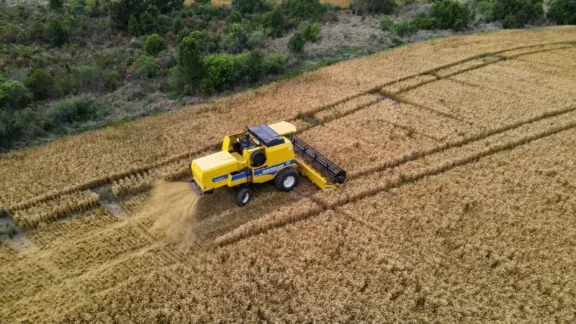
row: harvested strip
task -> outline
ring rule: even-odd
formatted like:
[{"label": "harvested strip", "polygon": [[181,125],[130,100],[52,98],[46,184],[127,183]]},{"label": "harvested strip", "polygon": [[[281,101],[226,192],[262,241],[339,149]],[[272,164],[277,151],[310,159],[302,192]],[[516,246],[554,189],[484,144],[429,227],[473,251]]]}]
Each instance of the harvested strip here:
[{"label": "harvested strip", "polygon": [[316,113],[315,117],[323,121],[335,119],[353,112],[368,106],[381,100],[380,95],[368,94],[358,97],[354,98],[333,107],[329,109]]},{"label": "harvested strip", "polygon": [[[415,88],[424,84],[432,82],[437,80],[437,77],[435,75],[426,74],[420,75],[401,81],[392,84],[382,88],[383,93],[390,93],[395,94],[409,90]],[[466,63],[461,63],[464,64]],[[461,65],[456,65],[459,66]]]},{"label": "harvested strip", "polygon": [[48,223],[60,217],[68,216],[79,212],[87,210],[99,205],[99,195],[89,190],[84,190],[58,197],[58,199],[35,205],[26,209],[14,211],[12,215],[14,222],[21,227],[29,228],[33,228],[42,223]]},{"label": "harvested strip", "polygon": [[556,66],[560,70],[566,73],[574,74],[576,69],[576,48],[567,49],[549,52],[543,52],[522,56],[515,59],[519,60],[526,61],[536,63],[539,65]]},{"label": "harvested strip", "polygon": [[551,51],[566,48],[570,48],[575,45],[569,43],[561,42],[562,43],[534,46],[506,51],[500,53],[501,56],[509,58],[517,57],[527,55],[531,53],[535,53]]},{"label": "harvested strip", "polygon": [[281,208],[268,214],[265,216],[244,224],[229,232],[215,239],[214,243],[219,246],[231,244],[242,239],[260,234],[276,228],[308,218],[312,215],[319,214],[322,210],[322,208],[311,200],[307,199],[303,199],[295,203]]},{"label": "harvested strip", "polygon": [[397,102],[390,100],[385,100],[377,104],[380,111],[380,115],[390,123],[397,126],[412,130],[416,133],[432,138],[438,141],[443,141],[448,139],[452,140],[480,131],[467,124],[433,113],[428,110],[420,109],[409,104]]},{"label": "harvested strip", "polygon": [[501,57],[497,56],[490,55],[490,56],[483,57],[478,59],[468,61],[454,66],[439,70],[436,73],[436,75],[443,78],[457,74],[463,73],[467,71],[481,67],[501,60]]},{"label": "harvested strip", "polygon": [[118,218],[109,213],[106,208],[96,208],[73,216],[60,219],[54,222],[49,223],[44,227],[31,230],[26,233],[27,237],[37,245],[46,248],[53,246],[57,246],[78,237],[82,236],[89,232],[112,224],[118,222]]}]

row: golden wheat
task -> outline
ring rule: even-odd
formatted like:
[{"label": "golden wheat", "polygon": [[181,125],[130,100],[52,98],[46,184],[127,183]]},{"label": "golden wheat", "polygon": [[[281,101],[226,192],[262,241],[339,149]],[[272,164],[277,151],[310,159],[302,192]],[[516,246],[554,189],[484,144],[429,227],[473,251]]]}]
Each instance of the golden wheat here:
[{"label": "golden wheat", "polygon": [[26,209],[14,211],[12,217],[17,225],[27,228],[33,228],[41,224],[47,223],[59,217],[68,216],[94,207],[99,204],[99,195],[89,190],[84,191],[80,191],[58,197],[58,198],[49,202],[38,204]]}]

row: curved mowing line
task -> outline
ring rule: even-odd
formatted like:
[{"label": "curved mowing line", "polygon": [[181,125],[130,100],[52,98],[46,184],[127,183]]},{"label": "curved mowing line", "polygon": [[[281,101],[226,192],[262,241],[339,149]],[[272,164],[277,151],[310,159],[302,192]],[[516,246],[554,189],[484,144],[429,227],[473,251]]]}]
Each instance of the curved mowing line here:
[{"label": "curved mowing line", "polygon": [[[159,162],[134,169],[127,170],[91,180],[85,183],[68,188],[54,191],[11,206],[5,209],[0,209],[0,215],[31,207],[37,204],[58,198],[59,196],[79,190],[85,190],[109,184],[116,180],[140,173],[149,171],[179,160],[191,157],[193,155],[205,153],[213,149],[218,143],[213,143],[196,150],[185,152],[168,158]],[[470,61],[488,56],[492,56],[515,50],[533,48],[535,47],[564,44],[574,46],[575,42],[554,42],[515,47],[498,51],[483,53],[417,73],[402,77],[392,81],[388,81],[368,89],[340,99],[328,104],[320,106],[307,112],[312,114],[329,109],[337,105],[364,95],[372,93],[377,93],[381,88],[422,75],[429,74],[433,74],[437,71]],[[291,120],[298,119],[295,115]],[[524,53],[518,55],[529,55]]]}]

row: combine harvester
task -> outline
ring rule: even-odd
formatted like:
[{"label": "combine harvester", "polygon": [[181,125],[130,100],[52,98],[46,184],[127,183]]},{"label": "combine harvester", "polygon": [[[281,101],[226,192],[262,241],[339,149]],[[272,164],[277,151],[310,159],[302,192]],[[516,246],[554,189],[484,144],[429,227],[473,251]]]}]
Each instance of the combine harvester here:
[{"label": "combine harvester", "polygon": [[299,176],[303,176],[309,179],[321,189],[333,189],[346,181],[346,172],[296,136],[296,127],[292,124],[285,121],[269,125],[263,124],[247,128],[244,132],[224,137],[221,151],[216,153],[193,160],[191,164],[193,179],[190,183],[195,193],[199,195],[212,193],[214,189],[225,186],[236,189],[236,205],[245,206],[250,200],[252,196],[251,184],[256,183],[262,183],[273,181],[278,190],[286,192],[293,190],[299,182]]}]

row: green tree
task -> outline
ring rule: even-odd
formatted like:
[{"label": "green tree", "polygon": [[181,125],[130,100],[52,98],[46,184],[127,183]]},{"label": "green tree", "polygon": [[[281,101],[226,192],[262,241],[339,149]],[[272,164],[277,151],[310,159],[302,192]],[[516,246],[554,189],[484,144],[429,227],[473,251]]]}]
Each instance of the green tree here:
[{"label": "green tree", "polygon": [[437,24],[436,28],[443,29],[447,29],[462,30],[468,26],[471,19],[471,11],[467,3],[462,3],[457,0],[442,0],[442,1],[434,3],[431,8],[430,16],[436,20]]},{"label": "green tree", "polygon": [[285,14],[279,9],[275,8],[274,10],[265,13],[262,17],[262,23],[263,27],[267,29],[270,35],[274,37],[280,37],[290,28],[290,24]]},{"label": "green tree", "polygon": [[232,0],[231,5],[232,9],[244,14],[253,13],[257,13],[264,12],[270,9],[269,5],[263,0]]},{"label": "green tree", "polygon": [[304,48],[306,41],[306,40],[302,34],[303,33],[297,32],[289,39],[288,46],[287,44],[288,48],[292,53],[296,54],[300,54],[304,52]]},{"label": "green tree", "polygon": [[108,8],[109,8],[109,15],[111,20],[112,26],[118,29],[127,30],[129,21],[131,15],[138,17],[146,11],[148,5],[147,1],[137,0],[118,0],[116,1],[110,1]]},{"label": "green tree", "polygon": [[144,48],[144,52],[148,55],[155,57],[161,52],[167,49],[167,42],[164,38],[157,34],[154,34],[147,36],[145,41]]},{"label": "green tree", "polygon": [[183,8],[184,0],[149,0],[149,2],[151,6],[155,6],[161,13],[168,13],[175,10],[179,10]]},{"label": "green tree", "polygon": [[61,46],[69,41],[69,31],[67,27],[59,20],[61,19],[56,18],[51,21],[48,30],[48,37],[51,43],[55,46]]},{"label": "green tree", "polygon": [[138,36],[141,34],[140,29],[137,18],[132,14],[129,19],[128,24],[128,29],[127,29],[130,34],[134,36]]},{"label": "green tree", "polygon": [[384,31],[391,31],[393,27],[394,23],[394,21],[389,17],[391,16],[383,16],[380,22],[380,28]]},{"label": "green tree", "polygon": [[352,0],[350,4],[351,9],[356,13],[361,15],[366,14],[373,14],[380,13],[388,15],[393,13],[397,5],[394,0]]},{"label": "green tree", "polygon": [[534,23],[543,18],[544,13],[543,4],[543,0],[496,0],[493,9],[494,18],[497,20],[502,21],[505,28],[513,28],[522,27],[528,24]]},{"label": "green tree", "polygon": [[46,71],[42,69],[34,69],[25,81],[25,86],[33,93],[35,100],[42,100],[50,97],[54,84],[54,78]]},{"label": "green tree", "polygon": [[196,91],[204,74],[204,66],[202,60],[202,53],[205,46],[203,39],[196,34],[192,33],[182,40],[179,45],[178,66],[180,78],[188,86],[190,91]]},{"label": "green tree", "polygon": [[305,40],[313,43],[317,42],[322,39],[321,32],[321,27],[319,23],[317,22],[302,22],[298,27],[298,32],[301,33]]},{"label": "green tree", "polygon": [[576,25],[576,0],[552,0],[548,13],[548,17],[554,21],[559,24],[567,24]]},{"label": "green tree", "polygon": [[156,31],[156,22],[154,18],[150,13],[146,12],[145,12],[140,15],[139,20],[140,31],[141,31],[143,35],[146,35],[152,33]]},{"label": "green tree", "polygon": [[326,11],[326,7],[321,4],[319,0],[285,0],[281,2],[280,7],[285,14],[290,18],[298,20],[316,20],[320,18]]},{"label": "green tree", "polygon": [[49,0],[49,5],[51,9],[58,11],[62,9],[63,7],[64,0]]},{"label": "green tree", "polygon": [[262,62],[264,74],[268,74],[277,75],[284,73],[286,69],[286,59],[284,55],[280,54],[269,54],[264,57]]},{"label": "green tree", "polygon": [[25,85],[18,81],[14,80],[9,80],[0,85],[0,107],[6,107],[9,111],[14,111],[25,108],[28,104],[32,102],[32,95],[28,88],[25,87]]},{"label": "green tree", "polygon": [[203,62],[206,73],[202,79],[200,85],[200,87],[203,92],[210,93],[217,91],[221,91],[225,89],[230,88],[235,80],[235,61],[233,56],[226,53],[218,54],[206,56]]}]

